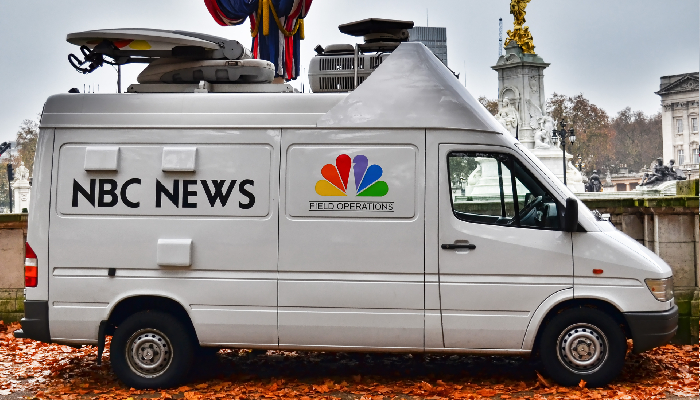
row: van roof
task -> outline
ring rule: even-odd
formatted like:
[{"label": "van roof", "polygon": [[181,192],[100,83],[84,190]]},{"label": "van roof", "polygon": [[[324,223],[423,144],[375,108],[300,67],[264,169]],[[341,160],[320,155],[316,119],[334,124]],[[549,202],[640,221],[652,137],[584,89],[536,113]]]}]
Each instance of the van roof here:
[{"label": "van roof", "polygon": [[504,133],[504,128],[493,117],[459,82],[450,71],[421,42],[407,42],[401,44],[363,84],[349,94],[233,93],[68,94],[50,96],[44,107],[41,122],[43,128],[259,128],[435,128],[464,129]]},{"label": "van roof", "polygon": [[314,95],[286,93],[206,93],[150,93],[148,94],[62,94],[49,97],[44,107],[40,127],[45,128],[242,128],[265,127],[273,128],[286,127],[316,127],[316,121],[348,94],[318,94]]},{"label": "van roof", "polygon": [[389,128],[440,128],[465,129],[503,133],[505,129],[468,91],[453,74],[422,42],[404,42],[366,80],[318,121],[318,126],[327,128],[338,127]]}]

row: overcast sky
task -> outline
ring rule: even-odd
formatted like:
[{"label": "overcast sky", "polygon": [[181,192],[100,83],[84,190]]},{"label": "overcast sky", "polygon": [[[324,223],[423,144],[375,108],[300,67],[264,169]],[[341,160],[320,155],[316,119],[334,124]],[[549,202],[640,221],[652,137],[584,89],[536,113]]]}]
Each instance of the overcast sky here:
[{"label": "overcast sky", "polygon": [[[545,70],[544,86],[548,97],[554,92],[570,95],[581,93],[612,115],[626,107],[650,113],[658,112],[660,100],[654,93],[658,88],[660,76],[698,71],[700,60],[700,2],[695,0],[533,0],[527,7],[527,22],[533,35],[537,53],[551,66]],[[195,31],[236,39],[250,47],[249,23],[236,27],[220,27],[211,18],[201,0],[60,0],[3,0],[0,4],[0,140],[13,140],[21,120],[39,115],[47,96],[89,85],[101,93],[116,93],[116,71],[108,66],[88,75],[75,72],[67,61],[67,55],[80,49],[64,41],[67,33],[95,29],[136,27]],[[307,66],[316,44],[351,43],[356,39],[337,32],[338,24],[371,17],[413,20],[417,26],[439,26],[447,28],[449,67],[466,77],[466,86],[473,95],[495,98],[497,94],[497,74],[490,67],[496,63],[498,54],[498,17],[504,18],[504,31],[512,28],[512,17],[509,13],[509,0],[315,0],[305,22],[306,40],[302,42],[302,67]],[[143,66],[124,66],[123,88],[134,82]]]}]

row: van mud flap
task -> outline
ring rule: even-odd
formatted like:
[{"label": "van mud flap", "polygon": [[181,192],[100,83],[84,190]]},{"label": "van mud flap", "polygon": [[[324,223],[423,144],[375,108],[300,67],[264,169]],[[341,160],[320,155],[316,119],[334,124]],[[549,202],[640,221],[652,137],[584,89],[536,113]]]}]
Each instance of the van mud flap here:
[{"label": "van mud flap", "polygon": [[20,320],[22,328],[13,332],[16,338],[27,338],[47,343],[51,343],[51,338],[49,329],[48,308],[48,301],[24,300],[25,317]]},{"label": "van mud flap", "polygon": [[106,330],[108,323],[107,319],[100,322],[98,330],[97,356],[96,363],[100,367],[102,364],[102,355],[104,350],[106,337]]}]

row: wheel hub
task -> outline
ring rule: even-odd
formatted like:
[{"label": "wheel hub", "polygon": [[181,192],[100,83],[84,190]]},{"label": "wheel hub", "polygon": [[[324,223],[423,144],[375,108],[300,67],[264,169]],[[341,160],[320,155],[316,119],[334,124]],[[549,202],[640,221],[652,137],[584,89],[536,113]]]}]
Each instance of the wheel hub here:
[{"label": "wheel hub", "polygon": [[597,327],[587,324],[578,324],[567,327],[560,336],[558,342],[558,355],[561,362],[568,368],[574,372],[579,373],[591,373],[595,371],[600,367],[607,357],[608,352],[607,339],[603,333]]},{"label": "wheel hub", "polygon": [[170,343],[167,337],[160,331],[153,329],[142,329],[133,334],[127,343],[126,352],[126,357],[133,372],[143,377],[150,378],[156,377],[164,372],[170,364],[172,359],[172,352]]}]

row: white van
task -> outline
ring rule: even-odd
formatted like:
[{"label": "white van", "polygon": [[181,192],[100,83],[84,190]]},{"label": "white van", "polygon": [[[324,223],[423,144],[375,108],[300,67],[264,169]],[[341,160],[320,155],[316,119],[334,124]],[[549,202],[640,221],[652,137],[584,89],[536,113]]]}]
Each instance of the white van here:
[{"label": "white van", "polygon": [[[101,352],[106,335],[112,335],[111,360],[114,372],[128,386],[141,388],[175,386],[186,374],[199,348],[236,348],[525,355],[539,355],[550,376],[563,385],[603,385],[615,378],[624,364],[627,337],[633,339],[636,353],[667,343],[677,330],[677,308],[673,302],[672,271],[663,260],[589,211],[538,159],[505,131],[442,64],[421,43],[404,43],[355,91],[349,94],[231,93],[64,94],[49,98],[44,108],[34,170],[27,245],[25,318],[15,336],[75,346],[96,344]],[[498,177],[479,184],[497,189],[489,195],[470,185],[478,174]],[[465,186],[472,194],[461,196]]]}]

